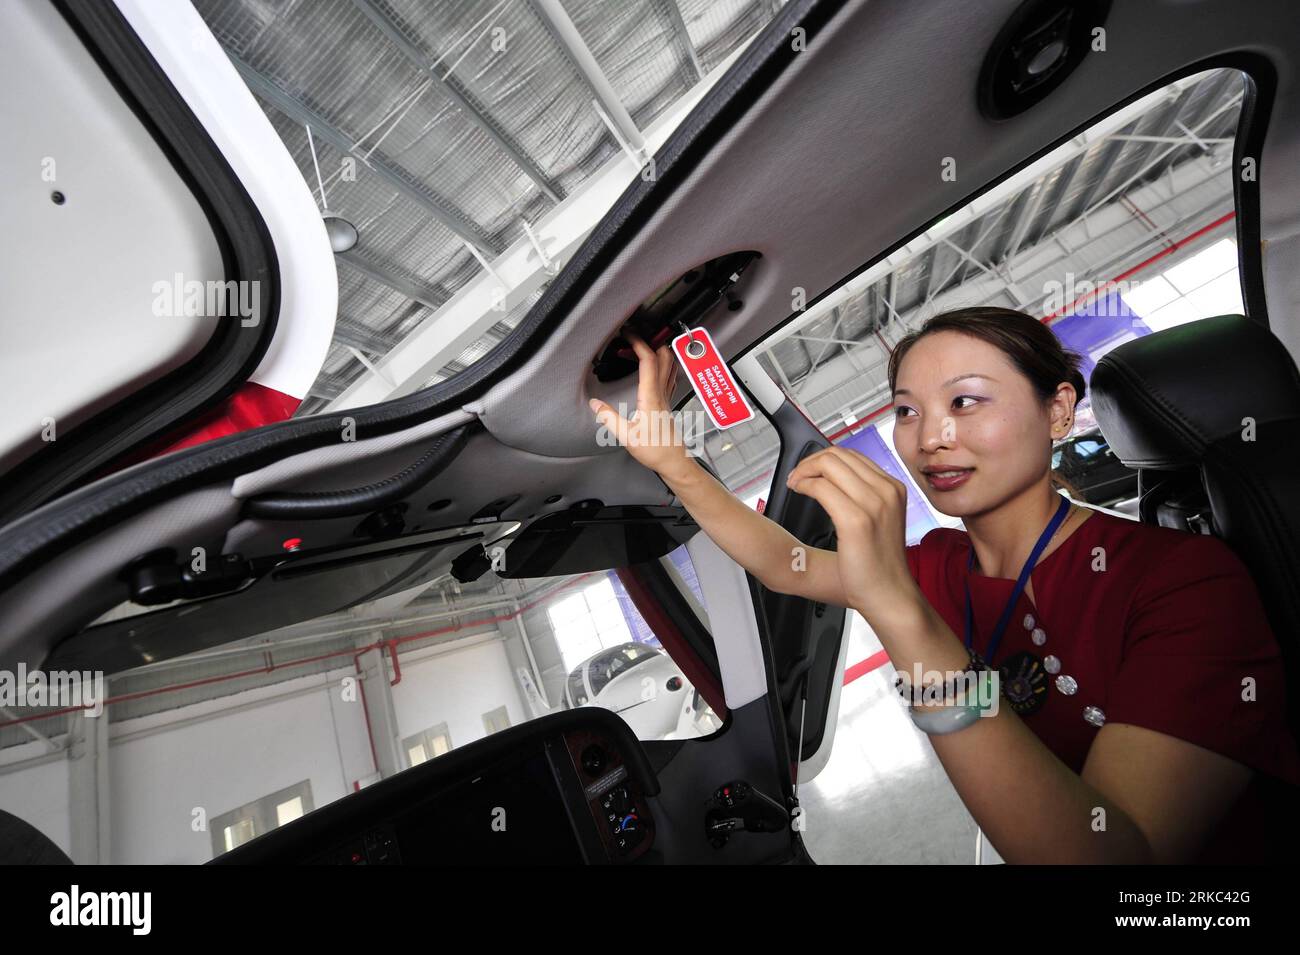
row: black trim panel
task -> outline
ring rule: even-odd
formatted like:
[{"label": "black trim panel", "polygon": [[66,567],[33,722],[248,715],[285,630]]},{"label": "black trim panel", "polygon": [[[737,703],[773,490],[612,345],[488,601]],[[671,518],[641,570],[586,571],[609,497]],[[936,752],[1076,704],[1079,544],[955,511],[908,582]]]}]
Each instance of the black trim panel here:
[{"label": "black trim panel", "polygon": [[[762,602],[769,629],[775,674],[773,696],[780,701],[791,748],[800,747],[799,761],[812,757],[821,746],[829,719],[838,715],[830,712],[847,609],[762,588]],[[835,550],[835,528],[828,514],[814,499],[788,490],[784,478],[806,457],[832,444],[788,397],[775,413],[767,414],[780,439],[780,452],[773,476],[772,493],[763,513],[808,546]]]},{"label": "black trim panel", "polygon": [[270,493],[248,499],[243,511],[244,517],[283,520],[324,519],[363,514],[399,501],[425,486],[456,458],[464,447],[472,430],[483,430],[478,421],[439,436],[417,460],[400,472],[384,480],[360,487],[343,490],[290,493]]}]

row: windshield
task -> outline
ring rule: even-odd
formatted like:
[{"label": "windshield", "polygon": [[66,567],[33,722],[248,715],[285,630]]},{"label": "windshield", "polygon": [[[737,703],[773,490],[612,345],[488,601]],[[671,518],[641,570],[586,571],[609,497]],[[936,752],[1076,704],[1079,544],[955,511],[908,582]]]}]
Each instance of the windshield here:
[{"label": "windshield", "polygon": [[0,711],[0,807],[32,823],[66,847],[78,822],[74,804],[48,798],[49,788],[81,787],[80,761],[67,758],[88,750],[111,755],[115,790],[124,793],[114,827],[113,861],[128,864],[201,862],[367,786],[510,728],[570,707],[597,706],[619,713],[640,740],[693,739],[711,735],[724,724],[709,703],[723,704],[714,680],[697,687],[686,674],[708,674],[717,659],[687,671],[665,626],[685,628],[681,607],[699,606],[696,653],[703,660],[713,651],[701,591],[685,545],[663,559],[661,583],[682,593],[679,609],[654,614],[654,627],[642,615],[617,570],[544,578],[505,579],[488,570],[477,581],[461,582],[446,572],[447,562],[428,564],[428,573],[402,576],[402,589],[327,615],[106,676],[96,694],[98,713],[34,695]]}]

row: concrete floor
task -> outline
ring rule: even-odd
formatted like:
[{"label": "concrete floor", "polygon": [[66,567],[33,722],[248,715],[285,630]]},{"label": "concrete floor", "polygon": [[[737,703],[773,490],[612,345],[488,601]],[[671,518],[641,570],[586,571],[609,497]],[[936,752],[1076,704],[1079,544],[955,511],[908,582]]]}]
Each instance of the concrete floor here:
[{"label": "concrete floor", "polygon": [[[914,726],[893,686],[894,668],[887,663],[842,688],[839,721],[830,760],[817,778],[799,787],[806,825],[803,837],[811,857],[820,864],[974,864],[977,826],[951,785],[926,736]],[[854,613],[847,662],[850,666],[882,649],[862,617]]]}]

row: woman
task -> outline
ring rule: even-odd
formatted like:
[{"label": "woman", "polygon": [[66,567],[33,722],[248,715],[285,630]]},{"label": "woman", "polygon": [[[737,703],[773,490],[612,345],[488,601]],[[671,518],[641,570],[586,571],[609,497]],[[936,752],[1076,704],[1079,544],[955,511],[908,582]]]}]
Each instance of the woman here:
[{"label": "woman", "polygon": [[769,589],[858,610],[873,629],[900,675],[977,671],[988,662],[1000,677],[1001,703],[974,719],[932,698],[911,707],[958,793],[985,835],[1007,862],[1107,863],[1260,860],[1261,849],[1278,841],[1262,808],[1283,784],[1300,785],[1300,758],[1286,725],[1281,656],[1246,568],[1224,542],[1140,523],[1071,503],[1053,488],[1052,443],[1069,435],[1084,385],[1075,356],[1038,319],[1003,308],[970,308],[938,315],[898,343],[889,362],[896,452],[937,511],[961,518],[966,530],[934,529],[917,546],[905,547],[906,488],[861,454],[835,447],[804,458],[788,477],[788,487],[819,502],[836,525],[837,552],[805,547],[784,529],[746,507],[677,444],[647,438],[646,422],[666,410],[677,368],[671,354],[628,335],[641,363],[637,411],[630,423],[601,401],[591,401],[597,418],[639,462],[655,470],[711,538]]}]

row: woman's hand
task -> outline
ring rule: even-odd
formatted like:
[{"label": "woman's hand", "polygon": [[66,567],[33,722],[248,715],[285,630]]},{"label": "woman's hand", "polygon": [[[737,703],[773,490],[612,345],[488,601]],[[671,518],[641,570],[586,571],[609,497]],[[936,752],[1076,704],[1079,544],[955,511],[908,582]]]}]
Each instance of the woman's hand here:
[{"label": "woman's hand", "polygon": [[672,417],[669,401],[675,386],[679,366],[666,343],[656,351],[634,333],[626,330],[622,335],[631,345],[639,360],[637,399],[637,407],[629,422],[607,403],[594,398],[589,401],[597,419],[639,463],[661,474],[668,470],[679,467],[688,456],[685,443]]},{"label": "woman's hand", "polygon": [[907,488],[859,452],[833,446],[816,452],[798,463],[787,479],[789,489],[817,500],[831,518],[837,531],[838,571],[847,606],[858,611],[878,631],[893,624],[909,625],[919,610],[925,612],[924,599],[911,574],[905,554]]}]

